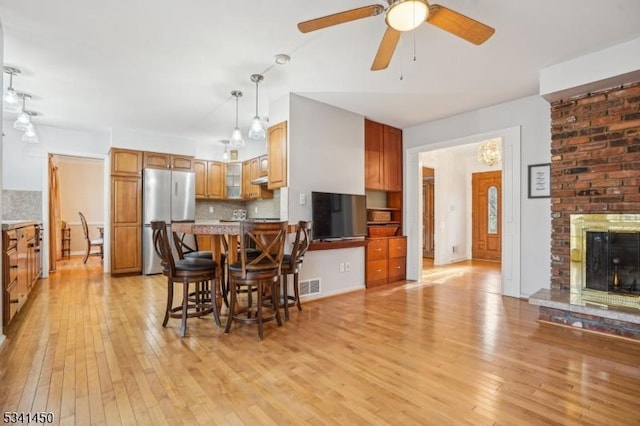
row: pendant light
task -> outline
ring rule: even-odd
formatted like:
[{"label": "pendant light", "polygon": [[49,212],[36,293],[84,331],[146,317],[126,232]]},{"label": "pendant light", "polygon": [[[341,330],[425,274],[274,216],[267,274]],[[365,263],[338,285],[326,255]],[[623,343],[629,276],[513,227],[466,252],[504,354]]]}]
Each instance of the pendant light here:
[{"label": "pendant light", "polygon": [[238,125],[238,99],[242,96],[242,92],[237,90],[233,90],[230,94],[236,98],[236,116],[235,127],[232,133],[231,138],[229,142],[232,148],[244,148],[245,143]]},{"label": "pendant light", "polygon": [[[27,126],[26,130],[21,139],[23,142],[34,143],[38,143],[39,139],[35,131],[35,129],[33,123],[34,122],[30,122]],[[37,114],[33,113],[34,117]]]},{"label": "pendant light", "polygon": [[19,96],[13,87],[12,82],[13,76],[21,73],[21,70],[15,67],[5,66],[3,71],[9,75],[9,85],[3,97],[3,109],[7,112],[20,112],[20,105],[21,107]]},{"label": "pendant light", "polygon": [[230,159],[230,155],[228,150],[228,146],[230,142],[229,140],[222,140],[221,143],[223,143],[225,146],[224,153],[223,151],[222,157],[222,161],[224,162],[228,162]]},{"label": "pendant light", "polygon": [[13,125],[14,129],[22,131],[26,131],[27,127],[31,120],[31,116],[25,108],[25,103],[26,99],[31,99],[31,96],[27,94],[22,94],[18,95],[22,98],[22,107],[20,115],[17,118]]},{"label": "pendant light", "polygon": [[251,77],[251,81],[255,83],[256,87],[256,110],[255,115],[253,119],[251,127],[248,134],[249,139],[254,140],[260,140],[265,139],[266,133],[260,118],[258,114],[258,87],[259,83],[263,81],[264,77],[259,74],[252,74]]},{"label": "pendant light", "polygon": [[477,153],[477,158],[479,162],[487,165],[492,166],[498,163],[502,160],[502,146],[500,137],[494,139],[490,139],[483,142],[479,145]]}]

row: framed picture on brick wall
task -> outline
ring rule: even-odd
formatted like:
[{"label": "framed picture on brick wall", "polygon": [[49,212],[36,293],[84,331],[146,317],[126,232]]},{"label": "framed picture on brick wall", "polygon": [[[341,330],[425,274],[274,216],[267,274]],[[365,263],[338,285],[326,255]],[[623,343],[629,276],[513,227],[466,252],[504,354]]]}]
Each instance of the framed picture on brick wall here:
[{"label": "framed picture on brick wall", "polygon": [[545,164],[536,164],[528,166],[528,198],[550,198],[551,185],[550,184],[550,162]]}]

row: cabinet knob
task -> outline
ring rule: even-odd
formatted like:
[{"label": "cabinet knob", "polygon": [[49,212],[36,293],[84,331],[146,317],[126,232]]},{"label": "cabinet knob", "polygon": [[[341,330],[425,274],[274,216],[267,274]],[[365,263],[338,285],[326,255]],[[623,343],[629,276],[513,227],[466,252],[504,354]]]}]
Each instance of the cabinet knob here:
[{"label": "cabinet knob", "polygon": [[17,298],[13,299],[10,299],[10,303],[12,304],[16,304],[19,303],[19,299]]}]

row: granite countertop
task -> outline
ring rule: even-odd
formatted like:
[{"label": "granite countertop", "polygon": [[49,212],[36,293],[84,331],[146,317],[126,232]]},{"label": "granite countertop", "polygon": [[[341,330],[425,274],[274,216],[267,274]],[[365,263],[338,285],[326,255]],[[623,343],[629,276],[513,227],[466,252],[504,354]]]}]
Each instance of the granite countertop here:
[{"label": "granite countertop", "polygon": [[2,231],[12,230],[33,225],[41,225],[42,222],[37,220],[2,220]]}]

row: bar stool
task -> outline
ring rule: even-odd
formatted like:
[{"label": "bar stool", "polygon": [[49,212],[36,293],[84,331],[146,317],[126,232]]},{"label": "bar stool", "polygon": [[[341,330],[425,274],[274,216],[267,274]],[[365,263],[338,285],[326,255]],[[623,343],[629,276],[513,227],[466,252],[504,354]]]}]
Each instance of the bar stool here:
[{"label": "bar stool", "polygon": [[[291,253],[284,256],[283,259],[281,272],[283,281],[282,286],[283,305],[285,313],[285,321],[289,321],[289,307],[296,305],[299,312],[302,310],[300,301],[299,286],[299,271],[303,263],[304,256],[310,244],[310,234],[312,225],[312,221],[299,221],[296,227],[296,234]],[[294,296],[288,295],[288,283],[287,278],[289,274],[293,274],[294,279],[293,286]]]},{"label": "bar stool", "polygon": [[[276,319],[278,326],[282,325],[278,304],[278,287],[286,238],[287,222],[264,222],[242,221],[240,225],[240,246],[239,261],[228,265],[229,279],[230,305],[229,312],[225,329],[225,333],[229,333],[232,322],[258,325],[258,339],[263,340],[263,323]],[[271,313],[265,316],[263,312],[263,299],[265,292],[265,283],[268,287],[272,306]],[[239,290],[247,290],[247,304],[240,309],[238,298]],[[257,256],[250,256],[250,244],[255,244],[255,248],[258,252]],[[251,295],[254,290],[257,295],[257,302],[255,306],[251,303]]]},{"label": "bar stool", "polygon": [[[197,237],[194,236],[194,248],[185,243],[185,237],[189,234],[183,233],[180,236],[176,231],[172,232],[173,240],[179,259],[201,259],[212,260],[213,256],[212,251],[206,250],[200,251],[198,247]],[[200,284],[196,290],[196,291],[189,293],[189,300],[195,302],[199,297],[206,301],[208,299],[211,289],[208,282]],[[228,307],[228,304],[225,297],[225,303]]]},{"label": "bar stool", "polygon": [[[216,263],[211,259],[188,258],[175,260],[170,245],[165,221],[152,221],[151,226],[153,233],[154,248],[161,260],[163,268],[163,275],[167,276],[168,293],[163,328],[167,325],[169,318],[181,318],[180,337],[186,336],[187,326],[187,318],[200,317],[213,313],[214,319],[217,325],[221,326],[218,309],[215,302],[215,287],[209,284],[215,280]],[[177,306],[173,306],[174,283],[183,283],[183,296],[182,303]],[[194,298],[190,300],[189,293],[189,283],[195,283]],[[201,297],[204,288],[211,289],[209,297]]]}]

